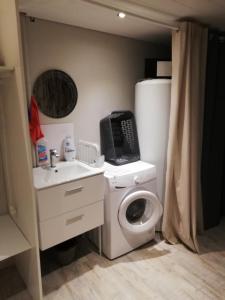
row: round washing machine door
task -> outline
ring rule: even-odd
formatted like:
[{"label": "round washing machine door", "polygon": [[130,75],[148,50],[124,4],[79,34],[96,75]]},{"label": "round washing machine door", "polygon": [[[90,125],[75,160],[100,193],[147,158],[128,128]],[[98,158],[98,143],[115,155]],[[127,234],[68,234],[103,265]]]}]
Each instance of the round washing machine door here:
[{"label": "round washing machine door", "polygon": [[159,220],[162,215],[162,210],[163,212],[162,206],[157,196],[149,191],[140,190],[131,193],[124,198],[119,208],[118,217],[121,227],[125,229],[131,233],[144,233],[153,229]]}]

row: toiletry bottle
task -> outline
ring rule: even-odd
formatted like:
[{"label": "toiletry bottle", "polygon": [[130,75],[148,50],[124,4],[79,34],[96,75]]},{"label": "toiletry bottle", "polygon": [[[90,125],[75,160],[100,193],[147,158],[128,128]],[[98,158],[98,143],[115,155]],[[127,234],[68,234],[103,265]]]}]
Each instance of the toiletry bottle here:
[{"label": "toiletry bottle", "polygon": [[64,152],[64,159],[67,161],[71,161],[75,160],[76,153],[74,144],[72,140],[71,136],[67,136],[64,140],[63,146]]},{"label": "toiletry bottle", "polygon": [[36,144],[36,151],[37,165],[40,166],[47,165],[49,163],[48,154],[47,144],[47,140],[43,138],[42,138],[38,140]]}]

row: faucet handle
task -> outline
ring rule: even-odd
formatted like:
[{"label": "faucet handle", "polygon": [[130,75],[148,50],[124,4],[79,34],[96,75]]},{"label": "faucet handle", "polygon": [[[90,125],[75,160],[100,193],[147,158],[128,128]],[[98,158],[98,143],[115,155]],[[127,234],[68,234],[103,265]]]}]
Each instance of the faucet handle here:
[{"label": "faucet handle", "polygon": [[55,149],[51,149],[49,150],[51,155],[56,155],[57,154],[57,150]]},{"label": "faucet handle", "polygon": [[56,158],[60,157],[60,156],[57,151],[56,149],[50,149],[49,152],[50,150],[50,155],[53,156],[58,157]]}]

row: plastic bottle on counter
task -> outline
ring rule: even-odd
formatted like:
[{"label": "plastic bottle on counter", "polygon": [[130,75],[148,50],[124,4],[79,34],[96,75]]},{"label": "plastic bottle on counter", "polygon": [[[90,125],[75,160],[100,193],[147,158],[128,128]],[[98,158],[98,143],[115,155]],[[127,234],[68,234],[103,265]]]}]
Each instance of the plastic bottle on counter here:
[{"label": "plastic bottle on counter", "polygon": [[39,166],[48,165],[49,161],[48,153],[47,140],[43,138],[42,138],[38,140],[36,144],[36,153],[37,165]]},{"label": "plastic bottle on counter", "polygon": [[64,140],[63,146],[64,152],[64,159],[67,161],[71,161],[75,160],[76,154],[75,146],[71,137],[72,136],[67,136]]}]

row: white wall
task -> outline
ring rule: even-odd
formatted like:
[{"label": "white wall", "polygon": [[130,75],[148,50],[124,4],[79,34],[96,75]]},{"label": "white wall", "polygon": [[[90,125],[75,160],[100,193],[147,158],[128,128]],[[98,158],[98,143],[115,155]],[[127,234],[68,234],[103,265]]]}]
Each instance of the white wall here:
[{"label": "white wall", "polygon": [[124,109],[133,110],[134,104],[134,86],[138,79],[143,78],[144,70],[144,59],[147,57],[153,57],[157,55],[167,54],[166,49],[143,42],[99,32],[37,19],[33,24],[26,18],[25,38],[27,51],[27,61],[29,68],[29,78],[31,86],[39,74],[47,69],[54,68],[60,69],[68,73],[74,80],[78,89],[78,102],[76,108],[68,117],[60,119],[51,119],[41,114],[40,118],[42,124],[74,122],[75,139],[82,139],[99,143],[99,121],[113,110]]}]

